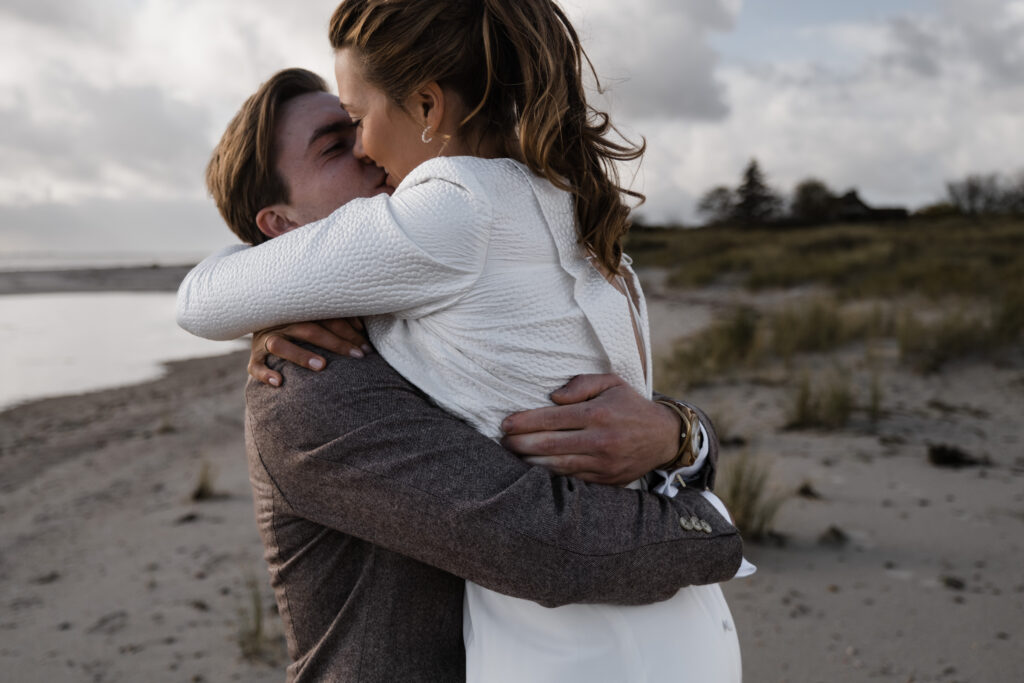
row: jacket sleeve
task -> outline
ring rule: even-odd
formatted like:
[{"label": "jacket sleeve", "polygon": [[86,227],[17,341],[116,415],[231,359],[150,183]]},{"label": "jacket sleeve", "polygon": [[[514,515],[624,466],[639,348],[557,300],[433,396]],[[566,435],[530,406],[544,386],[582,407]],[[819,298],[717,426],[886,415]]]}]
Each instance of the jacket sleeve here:
[{"label": "jacket sleeve", "polygon": [[[589,484],[532,467],[434,405],[376,355],[360,361],[330,355],[328,369],[316,374],[291,365],[279,368],[288,378],[279,390],[250,381],[247,393],[250,437],[263,464],[293,514],[419,560],[499,592],[551,606],[580,602],[640,604],[666,599],[684,585],[716,583],[733,577],[741,561],[742,545],[737,530],[722,519],[696,490],[685,489],[673,499],[635,490]],[[681,517],[706,520],[711,532],[682,528]]]},{"label": "jacket sleeve", "polygon": [[280,324],[309,320],[389,313],[411,318],[425,315],[464,294],[480,274],[486,256],[491,220],[491,206],[471,166],[438,159],[423,164],[400,185],[394,195],[352,200],[321,221],[294,230],[254,247],[227,248],[205,259],[186,276],[177,292],[177,324],[194,335],[223,341]]}]

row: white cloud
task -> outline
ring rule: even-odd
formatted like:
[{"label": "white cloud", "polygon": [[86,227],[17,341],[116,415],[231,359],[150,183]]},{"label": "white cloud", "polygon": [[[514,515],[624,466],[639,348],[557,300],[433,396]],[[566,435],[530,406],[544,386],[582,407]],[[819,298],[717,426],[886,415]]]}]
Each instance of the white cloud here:
[{"label": "white cloud", "polygon": [[807,29],[836,44],[847,59],[832,63],[802,61],[731,64],[719,68],[731,114],[726,121],[701,125],[678,121],[641,121],[634,124],[648,134],[651,149],[645,164],[645,188],[652,200],[645,212],[654,218],[693,218],[694,197],[717,184],[736,185],[743,167],[751,157],[757,157],[775,185],[786,192],[807,175],[819,176],[839,191],[856,186],[870,202],[916,207],[942,198],[945,181],[974,172],[1010,172],[1021,167],[1024,134],[1019,113],[1024,109],[1024,13],[1016,4],[987,1],[972,3],[960,0],[931,15],[895,16],[877,22],[839,23]]},{"label": "white cloud", "polygon": [[708,41],[712,33],[731,30],[742,3],[737,0],[703,0],[699,2],[679,2],[675,0],[651,0],[628,3],[606,0],[576,0],[565,3],[601,78],[610,88],[609,99],[616,112],[625,117],[711,119],[724,118],[728,112],[721,85],[714,76],[718,58]]}]

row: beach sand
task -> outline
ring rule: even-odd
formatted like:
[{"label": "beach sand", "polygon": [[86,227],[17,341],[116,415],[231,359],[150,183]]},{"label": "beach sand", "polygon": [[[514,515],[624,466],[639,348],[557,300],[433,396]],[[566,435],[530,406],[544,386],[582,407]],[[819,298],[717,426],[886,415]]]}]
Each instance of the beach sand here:
[{"label": "beach sand", "polygon": [[[724,585],[742,642],[746,682],[1017,681],[1024,666],[1024,447],[1024,364],[960,363],[929,377],[902,371],[883,349],[885,410],[877,425],[858,418],[843,431],[824,433],[784,430],[787,395],[778,377],[786,368],[770,368],[756,381],[735,381],[693,391],[685,397],[707,408],[732,443],[723,450],[724,467],[744,452],[773,462],[771,485],[789,493],[805,483],[821,498],[794,496],[784,504],[775,525],[785,545],[747,545],[747,556],[760,567],[756,576]],[[244,353],[173,363],[163,379],[136,386],[30,403],[0,413],[0,681],[282,681],[286,657],[253,517],[242,439]],[[668,292],[653,279],[649,292],[655,351],[665,354],[676,337],[700,331],[736,294],[722,291]],[[927,461],[929,443],[953,445],[990,464],[956,469],[935,467]],[[75,289],[131,280],[126,274],[33,275],[36,288],[75,281]],[[158,288],[154,281],[176,282],[177,273],[148,273],[132,286]],[[192,500],[207,467],[213,496]],[[0,291],[23,291],[7,277]]]}]

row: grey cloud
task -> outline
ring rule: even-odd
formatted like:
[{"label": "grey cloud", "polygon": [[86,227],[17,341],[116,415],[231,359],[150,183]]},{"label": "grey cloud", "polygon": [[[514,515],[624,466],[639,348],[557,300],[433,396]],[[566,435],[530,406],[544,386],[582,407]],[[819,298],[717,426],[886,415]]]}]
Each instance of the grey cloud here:
[{"label": "grey cloud", "polygon": [[657,0],[629,10],[623,5],[616,14],[607,16],[594,35],[596,43],[591,50],[599,57],[598,64],[613,64],[611,84],[617,111],[633,118],[654,118],[720,120],[729,114],[723,86],[716,78],[718,55],[708,42],[711,32],[730,30],[735,19],[722,0],[693,3],[680,3],[667,0]]},{"label": "grey cloud", "polygon": [[23,245],[23,250],[68,252],[81,251],[135,252],[144,253],[164,251],[201,253],[238,241],[220,219],[211,201],[199,199],[178,201],[129,201],[95,200],[73,204],[52,203],[18,207],[0,206],[0,241]]},{"label": "grey cloud", "polygon": [[0,7],[0,17],[6,16],[34,25],[56,30],[55,40],[84,39],[88,42],[103,43],[117,42],[132,14],[137,8],[137,3],[127,0],[107,0],[100,2],[93,0],[76,0],[72,2],[65,0],[5,0]]},{"label": "grey cloud", "polygon": [[1024,72],[1024,22],[1010,22],[1005,3],[991,0],[975,0],[970,3],[947,2],[944,12],[934,22],[919,18],[903,17],[890,20],[889,27],[896,48],[882,59],[884,65],[903,67],[922,77],[937,77],[942,75],[946,64],[967,62],[976,65],[993,84],[1019,86]]},{"label": "grey cloud", "polygon": [[88,183],[101,180],[109,170],[126,170],[150,180],[155,188],[185,192],[192,191],[201,186],[202,171],[209,152],[208,132],[209,116],[205,109],[174,100],[155,86],[130,86],[101,89],[78,82],[51,85],[47,104],[72,111],[71,122],[63,125],[43,124],[27,105],[0,110],[0,148],[5,152],[0,163],[0,173],[11,176],[25,170],[25,165],[36,165],[65,182]]},{"label": "grey cloud", "polygon": [[893,53],[884,57],[883,61],[904,67],[923,77],[935,78],[941,76],[942,72],[943,41],[940,37],[930,32],[908,17],[899,17],[891,20],[889,28],[898,47]]}]

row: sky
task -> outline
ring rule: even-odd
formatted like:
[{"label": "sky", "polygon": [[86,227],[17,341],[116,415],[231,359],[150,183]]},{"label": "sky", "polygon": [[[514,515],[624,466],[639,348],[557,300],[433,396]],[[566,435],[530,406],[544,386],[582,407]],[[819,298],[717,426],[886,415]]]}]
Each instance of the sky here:
[{"label": "sky", "polygon": [[[1024,168],[1024,0],[618,0],[564,0],[607,91],[594,97],[630,139],[646,138],[649,151],[640,167],[624,169],[626,179],[649,198],[638,211],[649,221],[696,222],[695,204],[703,192],[718,184],[735,186],[746,163],[756,157],[776,190],[787,194],[802,178],[817,176],[838,191],[856,188],[869,204],[917,207],[942,199],[945,181],[976,172],[1015,173]],[[332,79],[332,57],[325,30],[336,0],[285,3],[257,0],[0,0],[0,254],[36,251],[202,253],[234,241],[202,186],[204,166],[227,121],[258,84],[281,67],[303,66]]]}]

